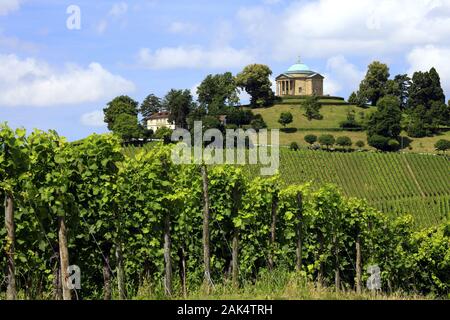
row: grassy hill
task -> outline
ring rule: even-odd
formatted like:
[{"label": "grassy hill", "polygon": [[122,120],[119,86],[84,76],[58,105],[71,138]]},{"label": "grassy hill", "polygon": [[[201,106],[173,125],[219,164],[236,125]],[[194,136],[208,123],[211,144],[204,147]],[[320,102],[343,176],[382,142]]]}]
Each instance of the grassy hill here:
[{"label": "grassy hill", "polygon": [[355,106],[345,105],[330,105],[322,106],[320,113],[324,118],[321,120],[315,120],[309,121],[303,114],[305,110],[298,105],[292,104],[286,105],[277,105],[267,108],[253,109],[254,114],[259,114],[263,117],[269,128],[283,128],[283,126],[277,122],[282,112],[291,112],[293,116],[293,122],[288,127],[302,130],[309,129],[339,129],[339,123],[347,119],[347,113],[350,111],[355,111],[357,120],[361,120],[363,116],[367,117],[377,109],[375,108],[360,108]]},{"label": "grassy hill", "polygon": [[[320,112],[323,117],[323,120],[314,120],[310,121],[303,115],[304,110],[300,105],[301,99],[285,99],[282,104],[277,104],[271,107],[265,108],[253,109],[254,114],[260,114],[264,119],[269,128],[274,128],[283,129],[278,120],[282,112],[291,112],[293,116],[293,123],[287,126],[286,130],[280,132],[280,143],[283,145],[288,145],[292,142],[296,142],[301,145],[305,145],[304,136],[308,134],[314,134],[318,136],[322,134],[331,134],[336,137],[341,136],[347,136],[351,138],[354,144],[359,140],[365,141],[366,149],[372,150],[368,147],[366,132],[362,131],[357,132],[353,131],[343,131],[338,124],[346,119],[349,111],[354,111],[356,116],[356,120],[360,122],[369,117],[376,109],[375,107],[366,108],[362,108],[352,105],[323,105]],[[423,153],[435,153],[434,144],[440,139],[450,139],[450,131],[447,131],[433,137],[417,138],[409,138],[405,132],[402,133],[403,140],[404,152]],[[330,99],[320,100],[329,102],[337,100]]]},{"label": "grassy hill", "polygon": [[[286,148],[281,148],[280,173],[283,180],[288,184],[311,182],[316,186],[320,186],[326,183],[332,183],[338,185],[345,195],[365,199],[373,206],[390,215],[396,216],[408,213],[414,216],[417,224],[421,226],[429,226],[434,225],[450,217],[450,161],[449,157],[417,154],[360,152],[350,153],[302,150],[298,151],[291,151]],[[260,172],[258,166],[249,165],[245,167],[250,176],[257,176]]]}]

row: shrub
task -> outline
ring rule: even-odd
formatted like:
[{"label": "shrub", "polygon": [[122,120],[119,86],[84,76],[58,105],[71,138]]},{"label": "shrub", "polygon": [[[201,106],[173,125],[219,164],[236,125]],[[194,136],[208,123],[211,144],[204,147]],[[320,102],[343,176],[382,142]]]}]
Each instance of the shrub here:
[{"label": "shrub", "polygon": [[284,127],[289,124],[293,122],[293,115],[289,112],[282,112],[278,121]]},{"label": "shrub", "polygon": [[356,142],[356,146],[360,149],[364,148],[365,146],[365,142],[361,140],[360,140]]},{"label": "shrub", "polygon": [[442,140],[437,141],[435,145],[435,147],[437,151],[441,151],[446,152],[448,150],[450,150],[450,141],[445,139],[440,139]]},{"label": "shrub", "polygon": [[318,140],[321,145],[327,147],[327,149],[335,144],[336,141],[333,135],[327,134],[323,135],[321,135]]},{"label": "shrub", "polygon": [[375,134],[375,135],[370,136],[368,139],[368,144],[373,147],[379,150],[386,151],[390,150],[389,149],[389,147],[388,143],[390,139],[390,138]]},{"label": "shrub", "polygon": [[408,136],[415,138],[420,138],[429,135],[429,132],[422,121],[418,120],[414,120],[408,125],[407,130]]},{"label": "shrub", "polygon": [[308,144],[312,145],[317,142],[318,139],[316,135],[309,134],[304,137],[304,139]]},{"label": "shrub", "polygon": [[339,123],[340,128],[349,130],[354,131],[360,131],[364,130],[364,127],[359,123],[355,120],[346,120]]},{"label": "shrub", "polygon": [[254,119],[250,122],[251,127],[257,131],[267,128],[267,125],[264,120],[262,116],[258,114],[259,115],[255,115]]},{"label": "shrub", "polygon": [[389,150],[394,151],[396,151],[400,149],[400,144],[397,140],[393,139],[390,139],[388,142],[388,144]]},{"label": "shrub", "polygon": [[227,115],[227,124],[234,124],[238,126],[249,125],[254,118],[255,117],[252,111],[238,108],[233,107],[235,108],[231,108]]},{"label": "shrub", "polygon": [[290,145],[290,150],[293,151],[297,151],[301,148],[299,146],[296,142],[292,142]]},{"label": "shrub", "polygon": [[171,128],[164,127],[160,127],[162,128],[157,129],[154,135],[155,138],[158,139],[166,139],[171,137],[173,130],[169,129]]},{"label": "shrub", "polygon": [[317,120],[321,120],[324,118],[323,117],[320,113],[321,106],[322,106],[317,96],[307,96],[301,104],[305,109],[305,113],[304,114],[307,118],[310,121],[314,119]]},{"label": "shrub", "polygon": [[236,130],[238,129],[238,125],[234,124],[227,124],[225,128],[226,129]]},{"label": "shrub", "polygon": [[336,139],[336,143],[338,146],[345,147],[351,147],[352,145],[352,139],[347,136],[341,136]]}]

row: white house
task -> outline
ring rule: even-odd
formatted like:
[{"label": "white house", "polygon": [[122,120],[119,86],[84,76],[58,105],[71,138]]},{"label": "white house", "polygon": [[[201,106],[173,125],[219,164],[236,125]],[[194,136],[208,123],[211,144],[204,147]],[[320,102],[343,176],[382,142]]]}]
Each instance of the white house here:
[{"label": "white house", "polygon": [[160,128],[165,127],[175,130],[175,124],[169,122],[169,117],[170,113],[168,112],[161,112],[153,114],[145,120],[147,120],[147,129],[152,131],[155,132]]}]

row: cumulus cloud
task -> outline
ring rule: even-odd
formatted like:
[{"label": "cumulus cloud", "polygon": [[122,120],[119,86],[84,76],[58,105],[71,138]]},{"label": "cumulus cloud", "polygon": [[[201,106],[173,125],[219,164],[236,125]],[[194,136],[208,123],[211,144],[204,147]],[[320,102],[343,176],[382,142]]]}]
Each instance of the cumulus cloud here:
[{"label": "cumulus cloud", "polygon": [[315,0],[313,1],[296,1],[287,6],[281,13],[274,12],[262,6],[241,8],[237,15],[244,30],[251,40],[257,45],[273,48],[272,54],[279,59],[284,59],[297,55],[300,51],[304,57],[327,57],[340,54],[351,55],[381,54],[393,52],[400,52],[411,47],[429,44],[450,44],[450,15],[439,14],[450,10],[450,0],[427,0],[410,2],[410,0],[362,0],[358,1],[350,0]]},{"label": "cumulus cloud", "polygon": [[344,94],[348,94],[349,92],[354,91],[358,88],[359,84],[364,77],[364,72],[358,69],[358,67],[351,63],[342,55],[338,55],[330,58],[327,61],[326,73],[324,75],[326,79],[324,82],[324,93],[332,95]]},{"label": "cumulus cloud", "polygon": [[188,47],[180,46],[178,47],[165,47],[153,51],[147,48],[141,49],[138,54],[138,63],[144,67],[151,69],[167,69],[184,68],[193,69],[216,68],[216,69],[227,68],[241,67],[254,61],[254,56],[245,49],[240,50],[227,46],[208,49],[200,46],[190,46]]},{"label": "cumulus cloud", "polygon": [[407,56],[407,60],[410,66],[408,73],[411,75],[416,71],[428,71],[434,66],[440,75],[442,86],[447,94],[450,93],[450,66],[449,62],[450,52],[450,47],[440,47],[432,45],[426,45],[428,46],[418,47],[409,52]]},{"label": "cumulus cloud", "polygon": [[68,65],[62,70],[56,70],[44,62],[31,58],[21,59],[14,55],[0,55],[0,106],[34,106],[38,107],[45,106],[67,105],[98,101],[102,99],[110,98],[116,95],[133,91],[135,87],[133,83],[104,69],[100,64],[93,62],[86,68],[75,65]]},{"label": "cumulus cloud", "polygon": [[9,14],[11,12],[19,9],[20,5],[20,1],[18,0],[3,0],[1,1],[0,2],[0,16]]},{"label": "cumulus cloud", "polygon": [[89,127],[102,127],[106,126],[105,122],[104,121],[104,115],[102,111],[98,110],[92,112],[86,113],[82,115],[80,120],[82,125]]}]

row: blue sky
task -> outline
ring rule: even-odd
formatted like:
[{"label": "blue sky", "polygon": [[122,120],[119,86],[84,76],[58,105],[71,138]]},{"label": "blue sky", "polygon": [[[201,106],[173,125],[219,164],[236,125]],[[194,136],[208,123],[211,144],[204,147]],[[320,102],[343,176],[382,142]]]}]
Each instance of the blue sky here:
[{"label": "blue sky", "polygon": [[[136,0],[132,1],[80,0],[0,0],[0,122],[6,121],[14,127],[54,129],[71,140],[81,138],[93,132],[105,132],[101,111],[107,102],[117,95],[127,94],[140,102],[150,92],[162,97],[170,88],[194,90],[207,74],[229,71],[237,73],[248,63],[268,63],[276,76],[296,61],[298,56],[312,69],[325,75],[325,93],[347,97],[358,85],[370,61],[379,60],[389,64],[392,75],[428,69],[434,65],[440,74],[445,92],[450,93],[450,0],[303,0],[299,1],[277,0],[223,1],[199,0],[188,1]],[[67,9],[71,4],[80,8],[80,30],[67,29]]]}]

